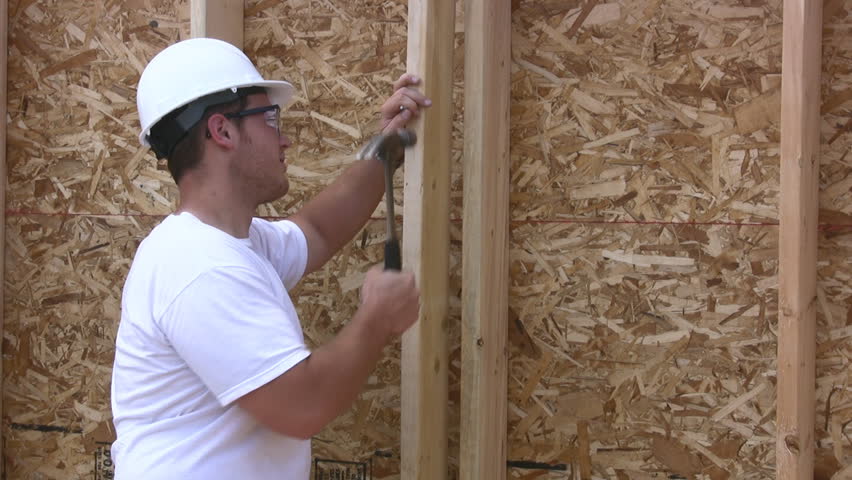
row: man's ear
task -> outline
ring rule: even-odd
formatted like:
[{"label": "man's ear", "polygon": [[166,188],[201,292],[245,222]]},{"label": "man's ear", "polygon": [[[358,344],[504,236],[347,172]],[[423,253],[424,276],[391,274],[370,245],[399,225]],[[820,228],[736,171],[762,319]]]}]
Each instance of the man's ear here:
[{"label": "man's ear", "polygon": [[206,137],[214,142],[219,147],[227,150],[234,149],[236,137],[236,130],[233,123],[228,120],[222,113],[215,113],[208,118],[206,126]]}]

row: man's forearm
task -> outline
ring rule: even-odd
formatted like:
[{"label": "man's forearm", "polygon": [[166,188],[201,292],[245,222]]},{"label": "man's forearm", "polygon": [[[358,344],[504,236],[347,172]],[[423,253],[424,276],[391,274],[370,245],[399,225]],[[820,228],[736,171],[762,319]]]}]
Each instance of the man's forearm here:
[{"label": "man's forearm", "polygon": [[356,316],[333,340],[314,351],[306,361],[306,370],[315,381],[313,401],[307,401],[307,406],[313,406],[313,427],[317,431],[347,410],[354,402],[382,355],[383,350],[390,340],[386,334],[369,330],[368,323]]},{"label": "man's forearm", "polygon": [[279,433],[299,438],[309,438],[351,406],[381,356],[383,348],[390,340],[388,333],[373,330],[370,325],[376,323],[364,309],[359,309],[354,318],[328,343],[315,350],[309,357],[276,379],[242,398],[239,404],[267,427]]},{"label": "man's forearm", "polygon": [[336,180],[305,205],[293,218],[298,223],[304,223],[312,227],[318,237],[312,247],[320,247],[310,252],[317,257],[310,259],[311,266],[317,268],[323,264],[361,229],[380,201],[384,192],[384,182],[383,165],[377,159],[365,159],[357,162],[349,168]]}]

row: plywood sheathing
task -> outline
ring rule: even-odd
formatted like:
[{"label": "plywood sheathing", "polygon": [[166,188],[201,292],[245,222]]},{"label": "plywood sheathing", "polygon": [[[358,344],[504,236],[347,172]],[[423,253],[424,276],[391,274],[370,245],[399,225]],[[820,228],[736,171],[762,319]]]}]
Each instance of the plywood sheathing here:
[{"label": "plywood sheathing", "polygon": [[[110,442],[113,437],[109,400],[110,376],[114,347],[114,333],[120,309],[120,292],[131,258],[143,236],[154,223],[153,219],[42,216],[12,216],[7,224],[6,292],[9,298],[6,305],[7,325],[3,340],[9,349],[5,357],[6,380],[4,386],[5,417],[3,434],[6,447],[7,478],[70,478],[91,475],[97,442]],[[39,431],[29,425],[52,427],[55,431]]]},{"label": "plywood sheathing", "polygon": [[10,49],[9,144],[10,148],[8,206],[11,211],[66,212],[110,214],[164,214],[171,210],[176,193],[164,164],[160,164],[138,143],[138,118],[135,105],[135,86],[144,64],[160,50],[188,33],[188,8],[182,3],[134,0],[86,3],[64,2],[62,7],[31,2],[14,2],[10,7]]},{"label": "plywood sheathing", "polygon": [[[246,8],[246,52],[255,60],[266,75],[286,79],[296,86],[295,104],[282,114],[285,132],[296,141],[288,151],[289,173],[293,187],[284,208],[308,198],[333,179],[342,168],[354,161],[352,154],[370,136],[377,133],[376,116],[379,103],[391,93],[391,82],[404,72],[406,19],[404,3],[364,1],[343,5],[326,2],[291,1],[287,2],[262,2]],[[381,206],[376,215],[384,214]]]},{"label": "plywood sheathing", "polygon": [[[689,226],[527,225],[513,229],[512,274],[518,280],[510,289],[510,303],[517,319],[509,335],[513,346],[509,380],[510,458],[533,458],[539,461],[571,464],[578,470],[585,461],[599,476],[638,475],[642,472],[666,472],[687,475],[728,472],[735,478],[766,475],[774,457],[774,339],[772,320],[776,314],[775,281],[777,240],[761,228],[720,226],[704,229]],[[580,450],[581,430],[587,431],[588,444]]]},{"label": "plywood sheathing", "polygon": [[[10,6],[12,58],[10,65],[10,210],[9,261],[14,267],[7,279],[7,380],[4,436],[11,479],[40,474],[53,478],[74,478],[92,474],[96,441],[111,441],[108,387],[121,286],[138,241],[176,204],[176,191],[163,163],[138,145],[134,88],[144,64],[162,48],[189,35],[189,2],[140,1],[101,1],[94,4],[15,2]],[[330,2],[266,2],[246,4],[246,50],[265,75],[292,81],[300,91],[298,101],[284,116],[284,130],[296,143],[288,152],[293,193],[282,201],[261,207],[259,214],[271,217],[285,215],[331,180],[352,160],[352,154],[377,128],[375,121],[379,104],[390,92],[390,83],[404,71],[405,4],[367,1],[336,5]],[[327,340],[351,317],[358,305],[358,291],[365,269],[381,261],[384,222],[376,220],[324,270],[304,280],[294,293],[309,342],[314,346]],[[315,439],[316,454],[349,460],[368,458],[376,450],[392,451],[399,443],[398,346],[392,348],[353,410]],[[373,462],[377,471],[398,472],[398,454]],[[352,419],[364,428],[352,428]],[[33,426],[51,427],[34,432]]]},{"label": "plywood sheathing", "polygon": [[649,474],[707,475],[713,478],[760,478],[771,474],[774,463],[774,355],[775,347],[777,226],[777,214],[778,176],[777,75],[780,71],[780,6],[770,1],[751,7],[721,6],[708,2],[590,2],[588,12],[565,3],[547,2],[534,6],[523,2],[513,17],[513,54],[516,65],[512,123],[513,180],[512,281],[510,304],[518,319],[510,371],[510,458],[568,464],[573,476],[583,473],[610,478],[644,478]]},{"label": "plywood sheathing", "polygon": [[[0,5],[0,178],[6,179],[6,149],[7,127],[7,80],[8,48],[8,1],[3,1]],[[0,205],[5,206],[6,190],[5,180],[0,186]],[[0,214],[1,221],[0,226],[0,237],[5,238],[5,209]],[[5,241],[0,246],[0,259],[5,258]],[[4,315],[0,311],[0,331],[2,331],[4,322]],[[2,386],[0,386],[0,413],[2,413]],[[0,462],[0,476],[4,475],[4,468]],[[4,291],[0,289],[0,299],[4,298]],[[5,273],[5,261],[0,270]],[[0,458],[2,458],[2,443],[0,443]],[[2,364],[0,364],[0,378],[2,378]],[[0,355],[2,355],[2,345],[0,345]],[[4,299],[0,303],[5,303]]]},{"label": "plywood sheathing", "polygon": [[769,2],[760,7],[716,7],[707,2],[598,2],[572,37],[567,35],[581,11],[552,1],[515,10],[513,53],[516,64],[513,110],[513,150],[516,160],[513,174],[515,219],[573,219],[619,221],[687,221],[702,222],[777,221],[777,145],[771,135],[778,118],[777,88],[780,57],[780,11]]},{"label": "plywood sheathing", "polygon": [[[772,226],[595,224],[600,220],[680,222],[687,221],[772,223],[777,220],[778,134],[771,97],[780,77],[780,1],[720,4],[694,1],[598,2],[580,25],[578,3],[529,0],[514,2],[512,269],[510,395],[510,459],[564,462],[603,477],[643,479],[656,474],[700,469],[723,478],[772,477],[772,449],[776,232]],[[7,376],[3,431],[9,477],[74,479],[91,475],[95,440],[108,441],[108,383],[119,290],[133,247],[177,199],[165,167],[137,146],[134,85],[145,61],[173,40],[189,35],[188,2],[154,1],[44,2],[10,1],[9,128],[9,216],[7,248],[5,370],[24,373]],[[372,128],[370,123],[390,81],[402,72],[405,58],[405,1],[260,1],[246,2],[246,49],[266,74],[290,80],[302,93],[283,124],[296,145],[288,151],[293,188],[285,201],[261,208],[263,215],[283,215],[337,175]],[[817,384],[817,457],[834,470],[849,463],[849,394],[850,228],[825,229],[820,239]],[[848,5],[841,1],[825,1],[821,222],[852,225],[850,174]],[[392,346],[355,407],[314,439],[314,454],[347,460],[373,459],[374,479],[397,478],[399,433],[398,351]],[[362,271],[380,261],[384,223],[377,219],[324,270],[303,281],[295,295],[311,343],[329,338],[355,310]],[[459,318],[461,224],[452,223],[450,326]],[[458,343],[451,343],[450,403],[458,405]],[[453,219],[462,218],[459,169],[453,173]],[[43,432],[9,428],[38,422],[69,430]],[[456,163],[464,145],[458,117],[453,136]],[[459,438],[451,408],[451,469]],[[34,214],[71,211],[84,218]],[[512,468],[513,479],[532,473]],[[464,60],[457,45],[455,63]]]},{"label": "plywood sheathing", "polygon": [[109,385],[120,300],[120,289],[139,240],[174,203],[175,191],[162,166],[138,144],[134,89],[144,63],[156,53],[188,32],[187,6],[179,2],[130,0],[93,2],[9,2],[8,167],[5,294],[3,438],[7,478],[45,478],[68,479],[93,477],[98,442],[112,441]]},{"label": "plywood sheathing", "polygon": [[[773,475],[777,272],[778,135],[781,1],[766,1],[743,6],[703,2],[589,2],[585,10],[561,2],[521,3],[514,15],[515,87],[513,91],[513,231],[511,308],[516,317],[510,378],[510,457],[566,464],[574,476],[585,472],[608,478],[648,478],[659,474],[721,478],[765,478]],[[824,140],[840,141],[824,161],[821,222],[839,227],[823,229],[820,280],[832,286],[823,309],[834,314],[834,336],[843,336],[849,305],[848,298],[849,170],[846,117],[823,128]],[[848,116],[845,41],[839,35],[849,7],[833,1],[825,35],[826,69],[838,72],[823,81],[825,104]],[[818,363],[818,405],[845,391],[845,341],[821,348]],[[827,426],[817,431],[817,456],[830,474],[848,461],[849,445],[842,431],[846,421],[841,412],[832,437]],[[821,324],[821,338],[831,335]],[[824,409],[816,421],[825,423]]]},{"label": "plywood sheathing", "polygon": [[814,462],[817,475],[829,476],[839,469],[850,472],[850,430],[849,353],[852,340],[845,334],[852,324],[852,227],[852,161],[849,157],[851,138],[848,127],[852,106],[849,100],[852,46],[843,27],[849,20],[849,2],[825,1],[823,15],[823,39],[821,131],[819,215],[822,226],[818,240],[817,286],[816,413],[816,440]]}]

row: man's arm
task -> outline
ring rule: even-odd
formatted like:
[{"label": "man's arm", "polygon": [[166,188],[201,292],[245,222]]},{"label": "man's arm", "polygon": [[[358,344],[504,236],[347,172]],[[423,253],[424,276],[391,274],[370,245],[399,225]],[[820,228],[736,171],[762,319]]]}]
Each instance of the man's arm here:
[{"label": "man's arm", "polygon": [[241,397],[236,403],[268,428],[281,434],[306,439],[317,433],[352,404],[378,361],[385,346],[417,320],[419,307],[419,293],[416,287],[413,274],[406,272],[386,272],[377,267],[368,273],[362,292],[362,304],[353,318],[333,340],[314,351],[309,357],[267,384]]},{"label": "man's arm", "polygon": [[[368,159],[356,163],[344,172],[339,178],[289,218],[298,225],[306,236],[308,248],[308,260],[305,274],[320,268],[362,228],[384,194],[383,164],[375,159]],[[394,84],[394,93],[381,107],[383,132],[405,127],[408,121],[418,114],[419,109],[430,105],[431,101],[412,87],[420,82],[417,77],[405,73]]]},{"label": "man's arm", "polygon": [[298,225],[306,237],[308,253],[305,275],[320,268],[362,228],[381,199],[384,192],[383,167],[380,161],[371,158],[357,162],[349,168],[337,179],[307,203],[289,219]]}]

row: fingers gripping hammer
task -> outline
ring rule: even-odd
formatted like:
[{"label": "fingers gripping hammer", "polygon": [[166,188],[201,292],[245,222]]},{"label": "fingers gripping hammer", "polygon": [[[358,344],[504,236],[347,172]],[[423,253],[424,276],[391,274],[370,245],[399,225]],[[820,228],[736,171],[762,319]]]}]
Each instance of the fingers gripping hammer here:
[{"label": "fingers gripping hammer", "polygon": [[384,168],[386,211],[386,223],[387,229],[385,247],[385,270],[401,270],[401,255],[399,242],[396,235],[393,196],[393,175],[398,165],[402,164],[405,148],[416,143],[416,135],[412,130],[401,129],[392,132],[380,134],[372,138],[359,152],[357,156],[359,160],[370,158],[375,158],[382,161]]}]

